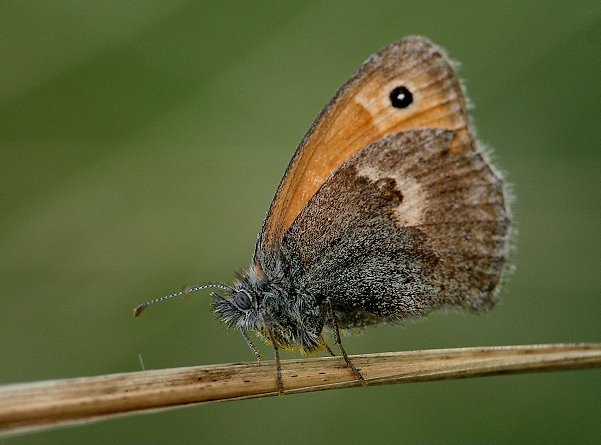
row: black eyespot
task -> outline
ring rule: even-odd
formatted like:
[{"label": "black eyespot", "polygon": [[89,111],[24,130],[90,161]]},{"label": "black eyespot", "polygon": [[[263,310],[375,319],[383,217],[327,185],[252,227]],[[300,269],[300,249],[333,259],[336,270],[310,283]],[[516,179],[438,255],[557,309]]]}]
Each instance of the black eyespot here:
[{"label": "black eyespot", "polygon": [[251,299],[249,295],[246,291],[242,290],[239,290],[234,296],[233,303],[234,301],[235,306],[241,310],[246,310],[250,309],[251,305]]},{"label": "black eyespot", "polygon": [[398,86],[391,91],[389,96],[391,103],[393,107],[401,109],[406,108],[413,102],[413,96],[411,92],[404,86]]}]

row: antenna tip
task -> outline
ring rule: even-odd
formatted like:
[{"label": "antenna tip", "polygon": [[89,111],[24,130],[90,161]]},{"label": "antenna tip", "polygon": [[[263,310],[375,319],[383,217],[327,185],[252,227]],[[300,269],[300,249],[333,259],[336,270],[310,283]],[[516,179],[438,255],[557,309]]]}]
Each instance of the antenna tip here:
[{"label": "antenna tip", "polygon": [[145,304],[141,304],[134,308],[133,313],[135,318],[139,317],[141,313],[142,313],[146,306]]}]

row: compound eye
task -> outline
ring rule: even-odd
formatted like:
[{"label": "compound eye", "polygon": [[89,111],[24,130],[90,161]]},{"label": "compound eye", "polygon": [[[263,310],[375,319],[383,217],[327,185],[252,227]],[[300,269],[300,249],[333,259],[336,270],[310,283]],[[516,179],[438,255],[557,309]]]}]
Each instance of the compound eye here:
[{"label": "compound eye", "polygon": [[239,290],[234,296],[233,301],[236,307],[243,311],[250,309],[251,305],[251,300],[250,296],[247,292],[243,290]]}]

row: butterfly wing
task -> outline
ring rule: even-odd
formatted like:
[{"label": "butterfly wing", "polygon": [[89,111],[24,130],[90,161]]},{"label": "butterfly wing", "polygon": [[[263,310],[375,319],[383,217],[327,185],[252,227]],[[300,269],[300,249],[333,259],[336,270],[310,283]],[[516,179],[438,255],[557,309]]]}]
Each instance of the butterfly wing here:
[{"label": "butterfly wing", "polygon": [[[465,99],[460,82],[443,50],[422,37],[408,37],[397,43],[390,45],[368,59],[363,65],[341,88],[316,119],[298,147],[279,186],[260,233],[255,251],[255,264],[259,263],[258,253],[277,249],[282,237],[309,201],[330,175],[352,156],[366,146],[389,135],[410,129],[429,128],[440,128],[452,130],[454,137],[449,150],[456,152],[474,151]],[[405,107],[392,106],[392,94],[401,87],[410,94],[411,103]]]},{"label": "butterfly wing", "polygon": [[421,315],[442,306],[459,306],[476,311],[492,306],[507,254],[508,217],[502,183],[479,152],[453,150],[458,131],[443,129],[420,129],[391,135],[363,149],[346,161],[320,188],[297,217],[281,241],[281,256],[288,268],[287,275],[294,280],[294,287],[320,300],[329,297],[338,313],[339,323],[344,327],[359,326],[385,320]]}]

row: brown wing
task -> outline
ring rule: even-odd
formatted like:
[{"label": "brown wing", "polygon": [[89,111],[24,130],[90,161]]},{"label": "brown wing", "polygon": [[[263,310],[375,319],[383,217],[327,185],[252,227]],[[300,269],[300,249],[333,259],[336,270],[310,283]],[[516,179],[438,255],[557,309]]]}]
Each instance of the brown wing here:
[{"label": "brown wing", "polygon": [[287,259],[287,275],[295,288],[308,295],[329,299],[341,317],[340,326],[350,327],[422,315],[443,306],[460,307],[476,311],[488,309],[493,305],[507,258],[509,216],[505,200],[503,183],[480,153],[449,151],[455,136],[453,131],[438,129],[420,129],[391,135],[363,149],[344,163],[321,187],[301,212],[281,241],[282,257]]},{"label": "brown wing", "polygon": [[[451,145],[451,152],[461,152],[474,149],[465,99],[460,82],[456,76],[452,65],[443,50],[422,37],[408,37],[383,49],[369,58],[363,65],[341,88],[316,119],[298,147],[286,171],[264,222],[255,251],[272,248],[277,243],[321,185],[349,158],[366,146],[391,134],[412,129],[435,128],[453,130],[455,135]],[[413,102],[405,108],[394,108],[391,103],[391,92],[399,87],[405,87],[412,95]]]}]

